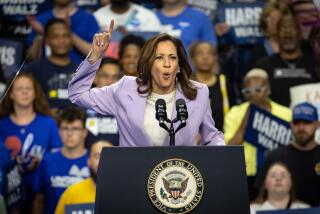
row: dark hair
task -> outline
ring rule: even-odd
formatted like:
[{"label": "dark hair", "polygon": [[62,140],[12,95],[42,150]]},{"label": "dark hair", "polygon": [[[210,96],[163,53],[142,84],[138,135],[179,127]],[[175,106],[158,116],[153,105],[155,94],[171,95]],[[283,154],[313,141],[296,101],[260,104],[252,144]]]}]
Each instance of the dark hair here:
[{"label": "dark hair", "polygon": [[260,180],[261,179],[260,189],[258,195],[254,201],[255,203],[259,203],[259,204],[263,203],[267,200],[268,194],[267,190],[265,188],[265,183],[267,175],[269,171],[273,166],[278,165],[283,167],[289,172],[291,180],[292,186],[291,184],[291,189],[289,190],[290,200],[291,201],[293,202],[297,200],[295,196],[294,189],[295,184],[294,183],[294,179],[292,175],[291,171],[287,165],[283,162],[279,161],[275,161],[277,162],[272,162],[272,163],[264,167]]},{"label": "dark hair", "polygon": [[137,71],[138,73],[138,78],[136,79],[138,86],[138,90],[137,88],[139,94],[143,94],[148,93],[149,95],[152,91],[152,87],[151,80],[152,82],[151,71],[155,59],[155,55],[157,47],[160,42],[169,41],[173,43],[177,49],[177,53],[178,55],[180,72],[177,75],[177,82],[179,82],[183,93],[188,99],[192,100],[196,98],[197,92],[196,88],[189,79],[192,73],[192,70],[188,61],[188,57],[182,43],[179,39],[173,37],[167,34],[160,34],[154,37],[153,37],[146,42],[141,51],[141,54],[138,63]]},{"label": "dark hair", "polygon": [[52,26],[57,25],[55,24],[60,24],[65,25],[71,32],[71,30],[68,24],[62,19],[57,18],[53,18],[49,20],[45,26],[45,28],[44,37],[47,38],[50,30]]},{"label": "dark hair", "polygon": [[122,58],[126,48],[129,45],[135,45],[139,47],[141,49],[143,46],[145,42],[145,39],[143,37],[132,34],[127,34],[129,35],[124,36],[120,42],[119,49],[119,59],[121,59]]},{"label": "dark hair", "polygon": [[282,23],[285,19],[286,18],[290,17],[292,19],[292,23],[293,22],[299,38],[301,37],[301,33],[298,21],[294,16],[292,13],[288,13],[288,14],[283,15],[279,21],[277,27],[278,36],[280,31],[280,30],[282,26]]},{"label": "dark hair", "polygon": [[217,51],[215,47],[210,43],[208,42],[198,41],[193,43],[192,43],[189,49],[189,54],[190,58],[191,58],[195,57],[196,53],[196,51],[199,45],[203,44],[207,44],[210,45],[211,49],[213,55],[215,56],[217,55]]},{"label": "dark hair", "polygon": [[260,29],[262,33],[267,34],[268,23],[267,19],[272,11],[278,10],[282,15],[286,15],[286,14],[290,13],[289,7],[285,4],[276,0],[278,1],[271,1],[267,2],[265,6],[264,6],[261,14],[260,17],[259,23]]},{"label": "dark hair", "polygon": [[86,113],[80,108],[79,108],[75,106],[70,106],[63,108],[59,113],[58,122],[59,128],[62,122],[66,122],[70,123],[75,121],[77,120],[81,120],[84,128],[85,126],[85,125],[87,117]]},{"label": "dark hair", "polygon": [[[14,113],[14,109],[13,102],[10,97],[10,93],[11,93],[16,80],[20,79],[21,78],[27,78],[31,80],[32,81],[35,93],[35,99],[33,105],[33,110],[38,113],[45,115],[50,115],[50,113],[49,106],[44,93],[41,87],[38,82],[31,74],[27,73],[20,73],[13,82],[12,86],[11,88],[9,84],[8,83],[7,88],[10,87],[9,91],[3,100],[0,104],[0,117],[7,116],[13,113]],[[14,77],[13,76],[11,81],[9,81],[9,82],[13,81]]]},{"label": "dark hair", "polygon": [[109,57],[106,57],[102,58],[100,66],[101,67],[106,64],[114,64],[120,67],[119,61],[117,59]]}]

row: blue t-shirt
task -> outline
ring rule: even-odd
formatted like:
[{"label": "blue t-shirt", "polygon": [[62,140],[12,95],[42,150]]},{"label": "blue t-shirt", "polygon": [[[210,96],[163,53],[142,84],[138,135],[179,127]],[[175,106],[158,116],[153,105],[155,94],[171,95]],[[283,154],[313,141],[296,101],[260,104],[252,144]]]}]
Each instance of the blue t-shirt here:
[{"label": "blue t-shirt", "polygon": [[52,63],[47,57],[45,57],[38,60],[32,62],[25,67],[23,71],[30,72],[35,77],[41,86],[48,100],[50,107],[55,108],[61,108],[72,104],[68,97],[68,83],[72,78],[72,74],[77,70],[78,64],[71,62],[67,65],[63,66]]},{"label": "blue t-shirt", "polygon": [[33,188],[35,192],[39,192],[44,193],[45,197],[45,214],[53,214],[60,197],[67,187],[80,181],[90,176],[90,172],[87,166],[88,152],[84,155],[78,158],[70,159],[66,157],[60,151],[58,152],[47,155],[41,163],[38,169]]},{"label": "blue t-shirt", "polygon": [[[19,156],[22,158],[23,161],[27,166],[30,162],[33,155],[41,159],[53,149],[62,147],[62,145],[57,126],[55,122],[51,117],[43,115],[37,113],[34,119],[29,124],[25,125],[17,125],[11,120],[9,116],[4,117],[0,121],[0,141],[3,141],[5,145],[11,152],[14,157]],[[24,178],[27,185],[31,185],[35,174],[34,172],[30,172],[25,175]]]},{"label": "blue t-shirt", "polygon": [[[93,15],[81,9],[78,9],[75,14],[74,14],[70,17],[71,21],[71,29],[73,33],[74,33],[84,40],[90,43],[92,42],[94,34],[98,32],[99,32],[99,27],[97,22]],[[55,18],[52,10],[45,13],[39,15],[37,18],[38,21],[45,26],[50,19]],[[70,52],[70,57],[73,62],[78,63],[79,63],[85,59],[85,55],[84,57],[78,50],[74,49]],[[33,31],[28,38],[29,42],[32,42],[35,36],[35,32]]]},{"label": "blue t-shirt", "polygon": [[156,13],[160,21],[163,26],[165,32],[167,32],[171,35],[181,39],[183,43],[185,48],[189,48],[192,43],[198,41],[204,41],[212,43],[213,46],[217,46],[217,40],[216,36],[214,32],[213,25],[210,21],[209,17],[202,12],[198,10],[191,8],[187,6],[181,14],[172,17],[168,17],[163,14],[161,10],[157,11]]},{"label": "blue t-shirt", "polygon": [[4,142],[0,142],[0,195],[4,195],[5,181],[5,173],[7,165],[11,162],[11,159],[10,154],[8,150],[3,143]]}]

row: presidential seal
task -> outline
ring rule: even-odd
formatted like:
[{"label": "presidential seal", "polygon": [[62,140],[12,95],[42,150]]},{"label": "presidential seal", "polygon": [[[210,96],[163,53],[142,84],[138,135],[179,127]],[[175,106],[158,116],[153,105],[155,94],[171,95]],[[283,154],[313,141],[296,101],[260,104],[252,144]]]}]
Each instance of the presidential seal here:
[{"label": "presidential seal", "polygon": [[182,159],[169,159],[158,164],[152,171],[149,177],[147,185],[148,194],[151,201],[156,208],[165,213],[186,213],[191,211],[197,206],[201,199],[203,194],[204,186],[202,175],[199,171],[194,165],[187,161]]}]

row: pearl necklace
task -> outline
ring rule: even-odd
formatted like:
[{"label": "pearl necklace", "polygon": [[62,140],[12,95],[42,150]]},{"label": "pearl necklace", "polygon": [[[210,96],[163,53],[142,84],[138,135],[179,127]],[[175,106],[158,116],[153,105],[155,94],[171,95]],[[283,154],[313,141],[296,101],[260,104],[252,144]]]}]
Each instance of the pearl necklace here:
[{"label": "pearl necklace", "polygon": [[174,99],[176,94],[176,90],[174,90],[174,91],[168,94],[160,95],[153,92],[148,96],[147,100],[153,103],[155,103],[157,99],[159,99],[160,98],[165,100],[166,104],[168,104],[172,103]]}]

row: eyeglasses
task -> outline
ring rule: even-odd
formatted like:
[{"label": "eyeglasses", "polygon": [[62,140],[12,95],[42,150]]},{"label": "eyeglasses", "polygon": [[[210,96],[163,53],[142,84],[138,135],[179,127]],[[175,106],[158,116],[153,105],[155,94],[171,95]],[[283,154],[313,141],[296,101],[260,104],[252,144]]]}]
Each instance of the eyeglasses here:
[{"label": "eyeglasses", "polygon": [[76,127],[69,128],[65,127],[61,127],[60,130],[62,133],[67,133],[68,132],[75,133],[79,133],[84,130],[84,128]]},{"label": "eyeglasses", "polygon": [[260,93],[267,87],[265,86],[256,86],[258,87],[253,87],[243,88],[241,91],[243,95],[248,95],[252,93]]}]

